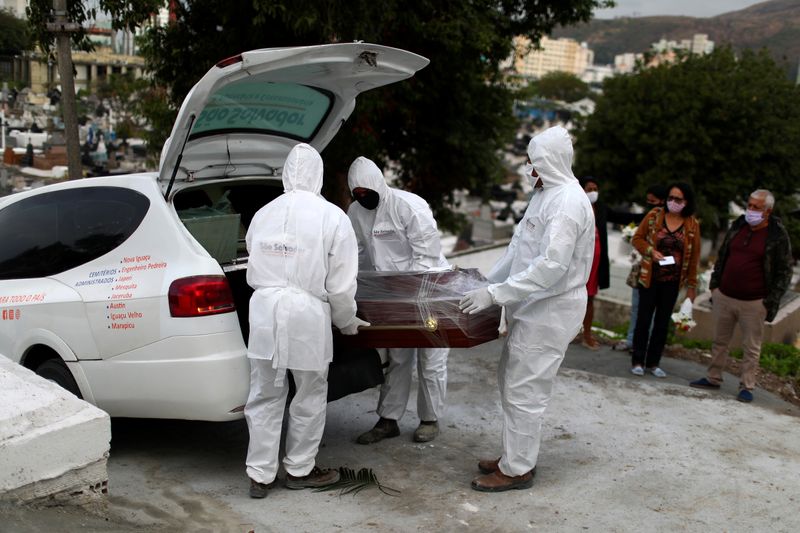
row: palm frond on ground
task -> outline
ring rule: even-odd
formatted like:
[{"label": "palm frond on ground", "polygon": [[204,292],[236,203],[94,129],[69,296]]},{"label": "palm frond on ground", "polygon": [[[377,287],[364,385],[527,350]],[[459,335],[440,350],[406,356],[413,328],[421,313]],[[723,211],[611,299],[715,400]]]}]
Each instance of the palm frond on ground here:
[{"label": "palm frond on ground", "polygon": [[400,491],[381,484],[372,470],[367,468],[362,468],[356,472],[353,468],[341,467],[338,470],[340,474],[340,479],[335,483],[316,490],[321,491],[340,490],[340,495],[352,494],[354,495],[367,488],[372,487],[376,487],[382,492],[387,495],[394,496],[398,496]]}]

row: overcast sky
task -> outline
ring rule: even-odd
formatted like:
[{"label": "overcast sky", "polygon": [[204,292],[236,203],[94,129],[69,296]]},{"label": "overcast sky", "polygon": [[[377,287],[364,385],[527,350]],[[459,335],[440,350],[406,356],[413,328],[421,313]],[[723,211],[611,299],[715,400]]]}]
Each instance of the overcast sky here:
[{"label": "overcast sky", "polygon": [[616,0],[617,7],[595,11],[595,17],[604,19],[626,16],[634,17],[664,15],[679,15],[697,17],[712,17],[720,14],[739,10],[761,2],[764,0]]}]

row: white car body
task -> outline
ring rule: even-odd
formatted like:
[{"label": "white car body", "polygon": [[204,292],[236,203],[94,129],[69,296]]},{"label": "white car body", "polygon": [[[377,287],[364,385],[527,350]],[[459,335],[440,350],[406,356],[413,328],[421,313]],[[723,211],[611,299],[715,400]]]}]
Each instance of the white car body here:
[{"label": "white car body", "polygon": [[[249,369],[245,344],[249,290],[244,281],[247,257],[239,240],[256,209],[282,192],[281,167],[288,151],[298,142],[308,142],[321,152],[353,110],[357,93],[410,77],[429,61],[409,52],[371,44],[353,43],[250,51],[214,66],[187,95],[163,152],[159,172],[84,179],[39,188],[0,199],[0,221],[12,242],[0,257],[0,353],[67,387],[113,416],[223,421],[241,417],[248,390]],[[222,285],[229,285],[238,315],[229,304]],[[265,87],[273,92],[264,97],[259,91]],[[247,117],[243,123],[229,118]],[[185,293],[175,287],[183,282]]]}]

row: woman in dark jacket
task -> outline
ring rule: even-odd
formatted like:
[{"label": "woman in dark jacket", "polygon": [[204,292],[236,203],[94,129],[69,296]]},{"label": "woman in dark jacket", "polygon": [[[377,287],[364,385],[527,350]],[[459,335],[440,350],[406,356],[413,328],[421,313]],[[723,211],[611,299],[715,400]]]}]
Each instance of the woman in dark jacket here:
[{"label": "woman in dark jacket", "polygon": [[[588,175],[580,180],[592,204],[595,215],[595,223],[600,244],[599,263],[592,268],[597,270],[597,289],[607,289],[610,285],[610,272],[608,248],[608,222],[626,225],[633,222],[638,224],[644,217],[643,213],[633,213],[616,211],[610,208],[599,199],[599,184],[597,178]],[[582,346],[594,350],[599,349],[599,343],[591,334],[591,328],[594,312],[594,296],[588,296],[587,308],[583,323],[583,335]]]}]

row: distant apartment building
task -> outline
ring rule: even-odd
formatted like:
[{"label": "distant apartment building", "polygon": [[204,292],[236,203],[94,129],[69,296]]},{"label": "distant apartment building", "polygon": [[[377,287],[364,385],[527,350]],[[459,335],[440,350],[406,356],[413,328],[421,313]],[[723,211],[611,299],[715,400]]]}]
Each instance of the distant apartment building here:
[{"label": "distant apartment building", "polygon": [[618,74],[623,74],[632,72],[637,62],[643,60],[644,55],[640,53],[625,53],[614,56],[614,71]]},{"label": "distant apartment building", "polygon": [[692,54],[703,55],[713,52],[714,46],[714,42],[709,40],[707,34],[696,34],[690,39],[685,39],[678,41],[662,39],[652,44],[651,49],[658,53],[666,53],[679,50],[687,51]]},{"label": "distant apartment building", "polygon": [[25,10],[28,0],[0,0],[0,10],[5,10],[10,12],[18,18],[24,19],[26,16]]},{"label": "distant apartment building", "polygon": [[[96,49],[92,52],[71,51],[75,74],[75,89],[93,92],[113,74],[124,74],[129,73],[138,78],[144,75],[144,58],[138,55],[135,38],[142,33],[144,28],[137,28],[136,32],[111,30],[110,21],[98,20],[94,26],[87,28],[87,32]],[[23,83],[31,88],[34,93],[46,93],[60,84],[57,64],[37,50],[23,52],[16,56],[0,56],[0,73],[5,74],[5,78]],[[15,13],[20,18],[26,18],[25,11],[26,0],[0,0],[1,6]],[[170,12],[166,7],[153,14],[149,24],[164,25],[169,22]]]},{"label": "distant apartment building", "polygon": [[[696,34],[690,39],[684,39],[679,41],[662,39],[652,44],[650,50],[652,54],[647,60],[647,66],[656,66],[661,64],[673,62],[677,56],[677,52],[684,51],[691,54],[702,55],[711,53],[714,48],[714,42],[708,39],[707,34]],[[632,72],[637,63],[645,60],[645,53],[626,53],[615,55],[614,70],[618,75]]]},{"label": "distant apartment building", "polygon": [[[81,89],[92,92],[97,89],[98,85],[106,81],[110,75],[131,73],[135,79],[142,76],[144,72],[144,59],[140,56],[117,53],[110,48],[96,45],[95,51],[88,52],[72,50],[72,58],[75,75],[74,83],[76,91]],[[31,51],[12,58],[12,79],[23,82],[35,93],[46,93],[60,84],[57,64],[38,51]]]},{"label": "distant apartment building", "polygon": [[601,84],[606,78],[613,77],[616,73],[614,68],[610,65],[589,65],[579,77],[583,82],[591,85],[594,84]]},{"label": "distant apartment building", "polygon": [[594,52],[584,43],[579,43],[574,40],[565,38],[553,39],[546,37],[542,38],[539,49],[532,48],[530,38],[519,36],[513,40],[514,50],[513,56],[507,63],[518,75],[531,78],[539,78],[548,73],[558,71],[571,73],[577,76],[581,76],[587,68],[593,64]]}]

